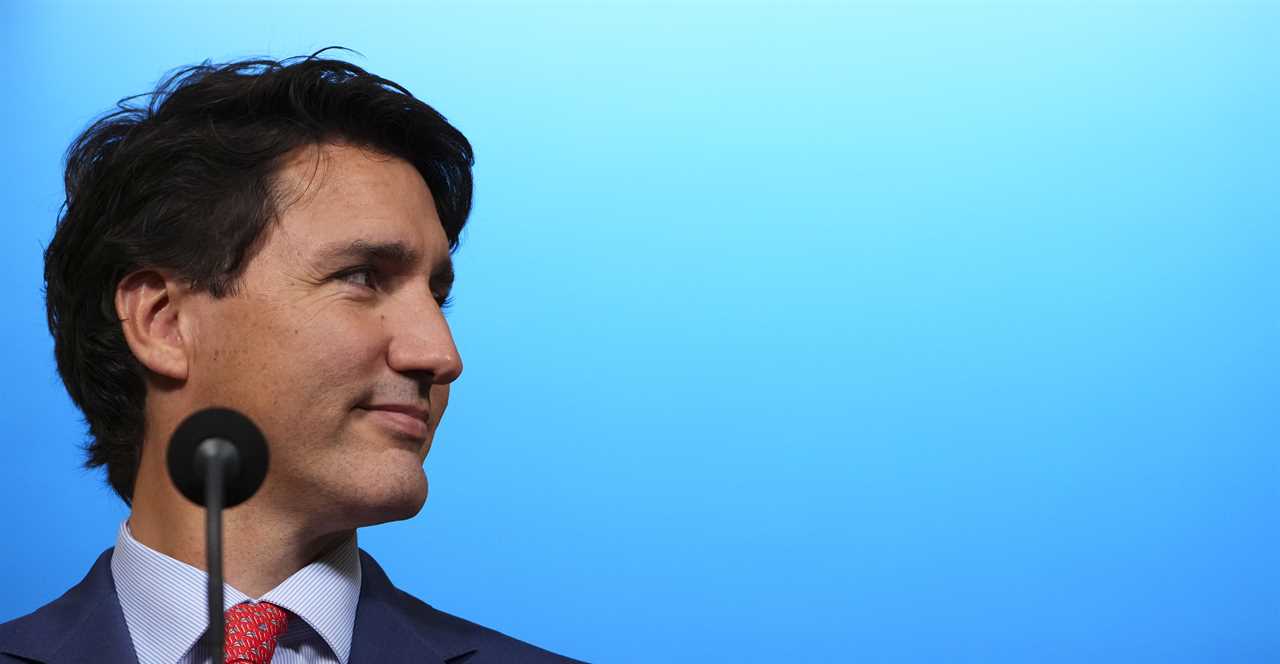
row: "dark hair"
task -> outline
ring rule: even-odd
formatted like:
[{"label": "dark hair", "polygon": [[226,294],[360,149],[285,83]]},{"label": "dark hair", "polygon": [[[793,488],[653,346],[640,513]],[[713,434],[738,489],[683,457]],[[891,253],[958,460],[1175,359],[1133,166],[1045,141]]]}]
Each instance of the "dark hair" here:
[{"label": "dark hair", "polygon": [[84,415],[88,430],[86,468],[106,466],[109,485],[130,504],[144,433],[145,370],[128,348],[113,301],[120,278],[142,268],[169,269],[196,289],[220,298],[233,293],[266,228],[282,212],[273,184],[285,157],[297,148],[329,142],[351,143],[406,160],[418,170],[430,189],[451,250],[455,250],[471,206],[473,153],[469,142],[444,117],[397,84],[339,60],[320,58],[321,53],[278,61],[260,59],[186,67],[169,76],[153,92],[120,100],[117,109],[93,123],[67,150],[65,178],[66,198],[53,239],[44,252],[47,315],[59,373],[72,399]]}]

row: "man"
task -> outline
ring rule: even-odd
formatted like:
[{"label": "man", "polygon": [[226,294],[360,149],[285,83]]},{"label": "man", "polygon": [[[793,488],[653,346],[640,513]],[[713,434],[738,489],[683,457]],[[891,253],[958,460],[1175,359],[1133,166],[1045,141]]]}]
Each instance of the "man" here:
[{"label": "man", "polygon": [[440,115],[399,86],[345,62],[314,57],[282,61],[248,61],[184,69],[159,87],[145,107],[124,105],[92,126],[74,143],[68,155],[66,207],[45,256],[48,317],[60,375],[89,425],[88,467],[106,466],[109,483],[132,509],[116,540],[78,586],[37,612],[0,626],[0,661],[206,663],[204,511],[182,497],[167,476],[165,452],[174,429],[189,414],[213,405],[234,408],[253,418],[270,442],[271,461],[265,483],[250,500],[224,514],[228,662],[572,662],[433,608],[394,587],[371,557],[356,548],[356,528],[415,516],[428,496],[423,464],[462,364],[443,313],[454,277],[450,259],[470,209],[472,151],[466,139]]}]

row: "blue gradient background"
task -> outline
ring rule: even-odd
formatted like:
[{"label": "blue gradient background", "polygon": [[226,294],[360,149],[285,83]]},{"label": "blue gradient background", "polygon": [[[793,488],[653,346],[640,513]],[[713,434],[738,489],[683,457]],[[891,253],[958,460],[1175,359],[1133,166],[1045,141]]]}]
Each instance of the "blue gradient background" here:
[{"label": "blue gradient background", "polygon": [[460,251],[453,325],[466,365],[427,465],[432,495],[419,518],[362,531],[361,540],[400,585],[439,607],[557,651],[598,662],[1280,662],[1280,468],[1278,394],[1280,151],[1280,4],[741,4],[737,3],[204,5],[0,3],[5,88],[3,187],[7,240],[0,269],[7,291],[0,425],[9,463],[1,465],[0,621],[25,613],[78,581],[127,513],[94,474],[79,469],[83,427],[56,377],[43,316],[40,261],[60,204],[60,157],[72,138],[119,97],[148,90],[167,69],[209,58],[300,55],[334,43],[360,50],[355,62],[403,84],[455,121],[476,146],[477,205]]}]

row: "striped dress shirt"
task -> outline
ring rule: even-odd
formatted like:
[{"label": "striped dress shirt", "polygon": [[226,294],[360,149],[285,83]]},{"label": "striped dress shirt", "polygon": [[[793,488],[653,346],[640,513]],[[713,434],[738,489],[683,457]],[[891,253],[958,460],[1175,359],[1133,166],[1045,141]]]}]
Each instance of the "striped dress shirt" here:
[{"label": "striped dress shirt", "polygon": [[[133,539],[126,520],[121,525],[110,565],[119,601],[140,664],[211,664],[211,657],[201,638],[208,628],[206,572],[158,552]],[[361,580],[360,562],[354,535],[321,558],[299,570],[260,598],[251,598],[230,585],[224,585],[224,610],[242,602],[268,601],[292,612],[286,631],[279,639],[272,664],[348,664]]]}]

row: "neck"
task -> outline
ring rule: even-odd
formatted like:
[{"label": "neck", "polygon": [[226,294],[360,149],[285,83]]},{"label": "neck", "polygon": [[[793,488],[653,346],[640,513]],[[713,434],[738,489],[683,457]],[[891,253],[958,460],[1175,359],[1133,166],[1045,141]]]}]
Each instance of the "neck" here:
[{"label": "neck", "polygon": [[[299,519],[297,514],[284,513],[271,509],[270,490],[265,485],[257,496],[223,513],[223,565],[225,582],[253,598],[261,597],[296,572],[353,535],[355,528],[341,529],[326,528]],[[129,524],[133,537],[148,547],[197,568],[207,571],[205,532],[205,510],[187,501],[172,485],[163,466],[163,455],[145,446],[135,485]]]}]

